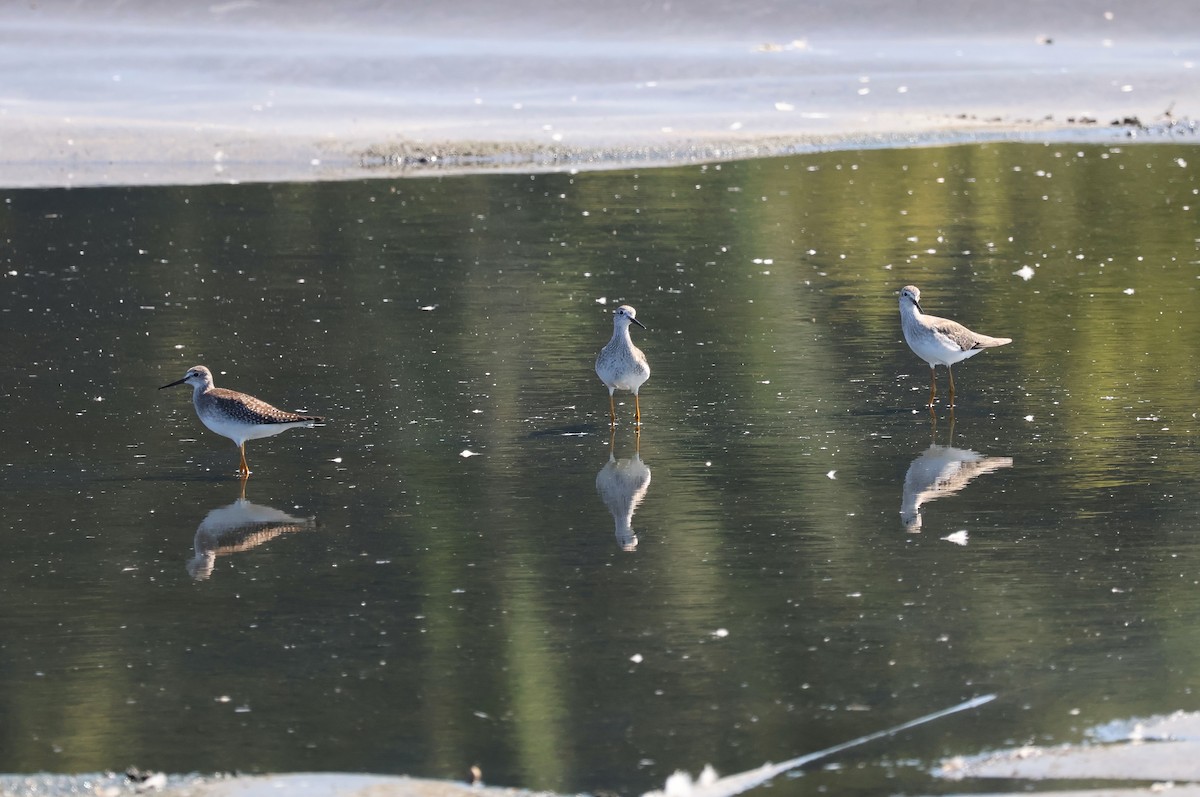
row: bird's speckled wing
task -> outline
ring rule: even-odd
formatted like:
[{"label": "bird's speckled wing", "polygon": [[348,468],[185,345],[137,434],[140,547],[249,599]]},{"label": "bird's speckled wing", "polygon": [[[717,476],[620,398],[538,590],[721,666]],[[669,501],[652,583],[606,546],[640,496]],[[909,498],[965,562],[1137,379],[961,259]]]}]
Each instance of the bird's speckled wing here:
[{"label": "bird's speckled wing", "polygon": [[323,417],[301,415],[279,409],[267,403],[250,396],[221,388],[213,388],[209,393],[222,413],[238,420],[256,424],[311,422],[315,423],[323,421]]}]

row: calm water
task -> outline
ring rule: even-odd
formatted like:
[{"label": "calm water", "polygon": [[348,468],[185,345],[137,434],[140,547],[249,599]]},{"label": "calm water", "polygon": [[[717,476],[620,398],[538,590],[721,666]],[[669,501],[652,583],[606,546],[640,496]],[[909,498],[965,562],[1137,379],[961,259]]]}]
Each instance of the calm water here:
[{"label": "calm water", "polygon": [[[672,170],[333,184],[3,192],[2,362],[0,481],[0,771],[90,771],[136,765],[171,771],[365,771],[463,779],[474,763],[491,784],[637,794],[709,761],[724,774],[819,749],[984,693],[1000,695],[991,705],[863,747],[774,787],[787,794],[949,791],[926,773],[939,758],[1027,742],[1073,742],[1091,724],[1200,706],[1200,537],[1196,340],[1200,340],[1200,152],[1178,146],[991,145],[841,153]],[[213,367],[219,384],[329,418],[329,425],[248,444],[252,476],[241,504],[234,446],[199,426],[185,388],[156,391],[198,362]],[[907,282],[921,286],[925,309],[1016,340],[957,367],[958,411],[923,409],[929,371],[901,342],[895,293]],[[625,400],[610,452],[607,393],[591,370],[617,303],[631,302],[650,331],[634,331],[654,370],[643,391],[640,447]]]}]

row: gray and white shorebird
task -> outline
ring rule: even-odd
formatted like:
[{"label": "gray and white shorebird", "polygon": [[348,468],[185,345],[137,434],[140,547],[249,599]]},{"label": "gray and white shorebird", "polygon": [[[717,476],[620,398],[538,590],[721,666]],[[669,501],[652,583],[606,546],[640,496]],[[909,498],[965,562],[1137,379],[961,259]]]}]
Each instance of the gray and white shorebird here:
[{"label": "gray and white shorebird", "polygon": [[245,455],[245,443],[249,440],[274,436],[292,428],[311,427],[321,424],[323,417],[303,415],[279,409],[250,395],[214,386],[212,372],[202,364],[189,369],[183,378],[158,388],[163,389],[186,383],[193,387],[193,402],[199,419],[210,430],[232,440],[242,453],[238,472],[245,478],[250,472]]},{"label": "gray and white shorebird", "polygon": [[610,392],[610,418],[612,425],[616,425],[614,390],[619,389],[632,391],[635,401],[635,424],[640,425],[640,402],[638,396],[640,386],[647,381],[650,375],[650,368],[644,353],[633,344],[629,329],[631,323],[647,329],[636,317],[636,310],[628,305],[620,305],[613,313],[613,336],[596,357],[595,371]]},{"label": "gray and white shorebird", "polygon": [[910,348],[923,360],[929,364],[931,371],[931,384],[929,407],[933,406],[936,393],[935,365],[945,365],[948,372],[950,406],[954,405],[955,389],[951,365],[976,355],[984,349],[1009,344],[1013,339],[992,337],[976,333],[955,321],[923,313],[920,304],[920,290],[915,286],[909,285],[900,290],[899,305],[903,335]]}]

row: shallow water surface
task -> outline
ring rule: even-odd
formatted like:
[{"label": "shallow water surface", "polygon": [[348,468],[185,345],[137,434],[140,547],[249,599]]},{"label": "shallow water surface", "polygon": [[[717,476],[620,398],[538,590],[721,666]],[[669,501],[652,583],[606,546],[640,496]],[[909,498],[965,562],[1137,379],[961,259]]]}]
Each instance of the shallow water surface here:
[{"label": "shallow water surface", "polygon": [[[0,218],[6,243],[0,294],[4,414],[0,644],[0,771],[91,771],[134,764],[173,772],[339,770],[463,778],[477,764],[490,784],[640,794],[679,768],[735,772],[818,749],[990,692],[995,703],[863,747],[775,786],[794,794],[948,791],[927,774],[939,758],[1021,743],[1077,740],[1085,727],[1141,714],[1197,709],[1200,470],[1195,453],[1200,264],[1194,148],[1168,146],[992,145],[854,152],[653,171],[314,184],[6,192]],[[234,446],[199,425],[184,387],[156,391],[198,362],[213,368],[218,384],[328,418],[328,426],[249,443],[252,476],[242,493]],[[1015,341],[957,366],[958,408],[924,409],[929,372],[900,339],[896,291],[919,284],[925,310]],[[643,432],[636,434],[627,393],[610,437],[607,396],[591,365],[624,301],[650,329],[634,331],[654,370],[642,393]]]}]

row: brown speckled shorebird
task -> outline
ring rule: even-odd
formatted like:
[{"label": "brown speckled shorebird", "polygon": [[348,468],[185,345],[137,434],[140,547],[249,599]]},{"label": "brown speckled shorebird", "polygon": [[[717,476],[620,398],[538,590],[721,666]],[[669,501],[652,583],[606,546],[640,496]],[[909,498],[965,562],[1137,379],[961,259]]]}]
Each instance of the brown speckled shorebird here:
[{"label": "brown speckled shorebird", "polygon": [[199,365],[191,367],[183,378],[159,388],[163,389],[186,383],[193,387],[193,401],[198,417],[208,429],[230,439],[239,447],[241,454],[239,472],[244,479],[250,472],[245,455],[245,444],[247,440],[274,436],[292,428],[316,426],[323,421],[323,417],[302,415],[279,409],[250,395],[214,386],[211,372],[206,366]]}]

